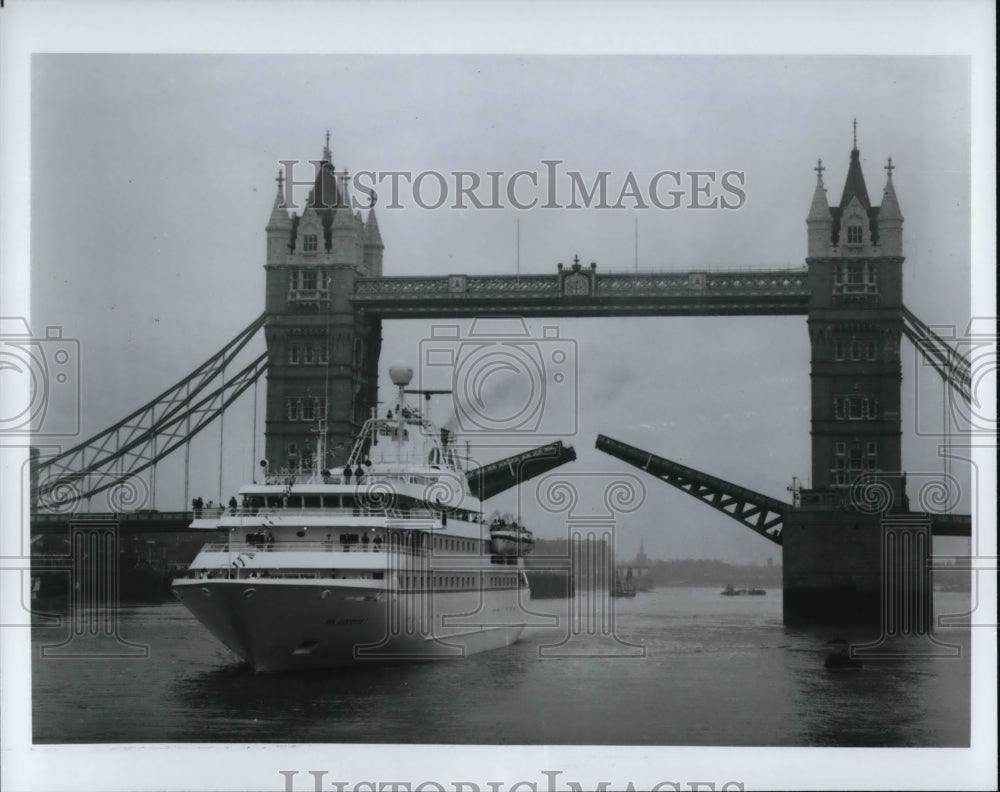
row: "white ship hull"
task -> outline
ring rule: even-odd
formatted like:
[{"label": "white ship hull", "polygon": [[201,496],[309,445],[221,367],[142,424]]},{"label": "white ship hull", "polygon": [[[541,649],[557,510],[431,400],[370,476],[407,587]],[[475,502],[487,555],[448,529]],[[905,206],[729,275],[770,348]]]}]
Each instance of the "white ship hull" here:
[{"label": "white ship hull", "polygon": [[[408,367],[394,367],[390,373],[399,390],[395,413],[367,420],[344,465],[327,469],[323,420],[316,429],[317,443],[313,473],[270,472],[264,460],[263,482],[243,486],[225,509],[204,509],[196,498],[194,527],[217,532],[172,587],[176,596],[211,633],[259,672],[443,658],[456,658],[509,645],[519,639],[526,623],[530,592],[521,559],[498,554],[453,442],[405,401],[405,387],[413,373]],[[523,550],[529,533],[518,527],[512,530],[517,550]]]},{"label": "white ship hull", "polygon": [[527,589],[402,592],[367,586],[341,584],[337,581],[234,579],[187,579],[174,581],[174,593],[208,630],[254,669],[263,672],[328,667],[351,664],[457,658],[510,645],[519,639],[524,627],[524,607],[531,597]]}]

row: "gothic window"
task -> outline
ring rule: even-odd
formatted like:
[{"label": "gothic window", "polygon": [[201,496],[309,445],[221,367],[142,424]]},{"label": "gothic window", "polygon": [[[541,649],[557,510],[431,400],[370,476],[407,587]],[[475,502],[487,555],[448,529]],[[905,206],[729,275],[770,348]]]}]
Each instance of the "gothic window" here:
[{"label": "gothic window", "polygon": [[317,414],[318,418],[325,419],[327,418],[327,402],[325,398],[323,399],[318,399],[315,401]]},{"label": "gothic window", "polygon": [[846,461],[844,458],[838,458],[836,462],[834,470],[834,484],[842,486],[847,484]]},{"label": "gothic window", "polygon": [[849,468],[852,473],[860,471],[864,469],[864,463],[860,449],[861,448],[852,448],[849,458]]},{"label": "gothic window", "polygon": [[300,420],[300,401],[291,398],[287,403],[288,421],[296,421]]},{"label": "gothic window", "polygon": [[872,419],[877,418],[878,402],[870,399],[866,396],[853,394],[846,396],[839,396],[834,398],[834,416],[836,420],[859,420]]},{"label": "gothic window", "polygon": [[873,340],[869,340],[864,343],[865,353],[865,360],[872,361],[876,360],[876,344]]},{"label": "gothic window", "polygon": [[841,339],[836,339],[834,342],[834,360],[841,361],[845,359],[845,342]]},{"label": "gothic window", "polygon": [[846,268],[846,276],[845,280],[848,285],[861,285],[865,282],[864,262],[848,262]]},{"label": "gothic window", "polygon": [[[307,291],[311,291],[317,289],[317,274],[315,270],[305,270],[301,272],[301,288]],[[307,234],[307,240],[309,237]]]},{"label": "gothic window", "polygon": [[300,361],[300,349],[297,344],[293,344],[289,346],[289,365],[298,365]]},{"label": "gothic window", "polygon": [[287,444],[287,448],[288,456],[291,458],[297,457],[298,451],[297,443],[291,442]]},{"label": "gothic window", "polygon": [[319,345],[317,352],[318,352],[318,362],[321,364],[327,364],[329,361],[329,348],[327,342],[323,342],[323,343]]},{"label": "gothic window", "polygon": [[312,345],[308,344],[303,348],[303,364],[310,365],[314,363],[314,349]]},{"label": "gothic window", "polygon": [[861,356],[861,348],[859,343],[856,339],[852,339],[850,343],[850,358],[852,361],[856,361],[860,360]]},{"label": "gothic window", "polygon": [[842,442],[837,442],[835,445],[835,452],[838,456],[842,456],[846,455],[846,443]]},{"label": "gothic window", "polygon": [[847,245],[861,245],[863,242],[863,231],[861,225],[849,225],[847,228]]},{"label": "gothic window", "polygon": [[872,442],[868,442],[866,445],[866,455],[869,457],[875,457],[877,454],[877,448],[876,443]]},{"label": "gothic window", "polygon": [[315,405],[314,401],[310,399],[307,399],[302,402],[302,409],[301,413],[303,421],[311,421],[315,420]]},{"label": "gothic window", "polygon": [[305,234],[303,240],[303,252],[317,252],[317,242],[318,238],[316,234]]}]

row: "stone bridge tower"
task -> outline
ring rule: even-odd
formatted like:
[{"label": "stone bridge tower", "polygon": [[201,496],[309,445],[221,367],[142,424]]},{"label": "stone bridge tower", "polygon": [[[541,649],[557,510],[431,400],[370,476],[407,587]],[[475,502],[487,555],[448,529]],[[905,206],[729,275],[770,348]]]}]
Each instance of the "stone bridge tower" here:
[{"label": "stone bridge tower", "polygon": [[[828,205],[819,162],[815,190],[807,220],[809,296],[808,323],[811,347],[812,470],[810,487],[801,492],[800,507],[789,513],[783,532],[784,623],[795,625],[844,623],[856,625],[906,624],[922,633],[930,626],[930,588],[927,570],[931,526],[910,514],[901,464],[901,383],[900,342],[903,330],[902,273],[902,217],[892,180],[892,162],[886,166],[888,175],[880,206],[872,205],[867,192],[855,137],[840,203]],[[887,568],[905,582],[887,593]]]},{"label": "stone bridge tower", "polygon": [[277,193],[267,226],[265,334],[268,356],[265,453],[272,471],[312,466],[320,418],[327,419],[327,457],[321,465],[327,467],[345,462],[351,442],[376,401],[381,332],[380,320],[364,318],[350,304],[356,277],[381,277],[383,247],[373,207],[364,219],[349,195],[347,171],[337,174],[332,159],[328,135],[321,160],[311,162],[316,177],[301,215],[296,213],[291,183],[284,184],[285,173],[279,174]]},{"label": "stone bridge tower", "polygon": [[820,161],[816,188],[807,221],[808,245],[807,263],[812,296],[808,316],[811,350],[812,421],[812,490],[845,492],[863,475],[877,475],[891,489],[894,510],[908,509],[901,475],[900,344],[903,329],[902,274],[902,218],[891,176],[891,158],[881,206],[872,205],[868,195],[855,139],[844,188],[838,205],[827,205]]}]

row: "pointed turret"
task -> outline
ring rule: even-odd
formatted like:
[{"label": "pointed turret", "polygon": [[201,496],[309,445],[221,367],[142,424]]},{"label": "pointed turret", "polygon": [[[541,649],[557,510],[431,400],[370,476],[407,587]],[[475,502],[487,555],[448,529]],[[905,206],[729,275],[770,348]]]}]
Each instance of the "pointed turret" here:
[{"label": "pointed turret", "polygon": [[826,255],[832,242],[833,217],[828,204],[822,176],[823,168],[821,158],[816,168],[817,176],[817,183],[807,219],[808,239],[808,256],[812,257]]},{"label": "pointed turret", "polygon": [[289,251],[292,232],[292,223],[284,203],[285,197],[283,173],[279,172],[277,179],[278,186],[275,198],[266,228],[267,242],[267,264],[276,265],[283,262]]},{"label": "pointed turret", "polygon": [[887,174],[887,180],[878,214],[878,223],[881,249],[884,255],[895,256],[902,256],[902,229],[903,219],[896,194],[892,179],[892,171],[895,167],[890,156],[886,168]]},{"label": "pointed turret", "polygon": [[347,188],[349,179],[346,168],[338,178],[341,183],[338,187],[340,201],[334,211],[330,231],[331,252],[334,263],[343,264],[359,267],[363,264],[362,237],[363,226],[359,220],[355,218],[350,206],[350,199]]},{"label": "pointed turret", "polygon": [[291,222],[285,202],[285,194],[283,182],[283,176],[279,171],[278,186],[275,198],[266,228],[267,231],[283,229],[291,229]]},{"label": "pointed turret", "polygon": [[366,247],[372,245],[376,245],[382,248],[382,241],[374,207],[369,211],[365,225],[364,234]]},{"label": "pointed turret", "polygon": [[860,163],[859,151],[856,147],[851,150],[849,168],[839,206],[844,209],[855,196],[861,204],[867,211],[871,206]]}]

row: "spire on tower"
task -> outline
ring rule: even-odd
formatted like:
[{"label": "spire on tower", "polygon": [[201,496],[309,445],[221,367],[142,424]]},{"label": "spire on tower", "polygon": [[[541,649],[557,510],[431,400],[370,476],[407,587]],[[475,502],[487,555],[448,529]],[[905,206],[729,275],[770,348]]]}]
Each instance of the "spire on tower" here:
[{"label": "spire on tower", "polygon": [[820,158],[817,165],[814,169],[817,173],[817,181],[815,190],[807,220],[819,220],[828,221],[831,219],[831,215],[826,196],[826,192],[822,178],[822,173],[825,169]]},{"label": "spire on tower", "polygon": [[375,213],[374,204],[373,200],[373,205],[368,213],[364,229],[364,242],[366,246],[382,246],[382,240]]},{"label": "spire on tower", "polygon": [[284,174],[280,169],[275,180],[277,183],[277,191],[272,209],[266,229],[271,230],[282,229],[291,227],[291,222],[285,205]]},{"label": "spire on tower", "polygon": [[857,150],[857,120],[855,117],[853,120],[853,150]]},{"label": "spire on tower", "polygon": [[844,188],[839,206],[842,208],[847,206],[853,197],[857,197],[862,206],[868,210],[871,206],[860,164],[859,151],[856,146],[851,150],[849,168]]},{"label": "spire on tower", "polygon": [[329,130],[326,131],[324,150],[323,148],[323,160],[326,162],[332,162],[332,153],[330,147],[330,139],[331,135]]},{"label": "spire on tower", "polygon": [[903,220],[892,180],[892,171],[897,167],[892,164],[892,158],[888,157],[888,163],[885,167],[887,174],[887,180],[879,212],[879,219],[881,224],[891,220]]}]

